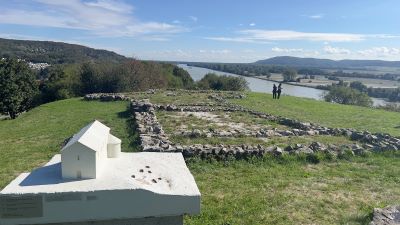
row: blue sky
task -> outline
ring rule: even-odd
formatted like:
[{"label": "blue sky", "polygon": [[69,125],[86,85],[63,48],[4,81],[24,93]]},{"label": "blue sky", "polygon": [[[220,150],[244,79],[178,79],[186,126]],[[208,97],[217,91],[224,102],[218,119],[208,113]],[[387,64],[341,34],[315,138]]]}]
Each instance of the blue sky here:
[{"label": "blue sky", "polygon": [[400,0],[282,0],[278,1],[258,0],[235,1],[229,0],[144,0],[140,1],[124,0],[0,0],[0,37],[7,38],[39,40],[49,40],[80,44],[96,48],[108,49],[127,56],[141,59],[228,62],[250,62],[275,56],[285,55],[337,59],[371,59],[400,60]]}]

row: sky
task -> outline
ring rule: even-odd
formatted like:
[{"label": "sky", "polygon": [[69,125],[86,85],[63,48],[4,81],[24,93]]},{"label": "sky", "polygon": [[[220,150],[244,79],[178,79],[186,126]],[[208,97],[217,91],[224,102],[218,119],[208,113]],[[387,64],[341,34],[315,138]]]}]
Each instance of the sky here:
[{"label": "sky", "polygon": [[148,60],[192,61],[215,62],[251,62],[276,56],[291,56],[336,59],[365,59],[400,60],[400,0],[281,0],[277,1],[265,0],[104,0],[0,0],[0,37],[27,40],[48,40],[79,44],[91,47],[110,50],[129,57]]}]

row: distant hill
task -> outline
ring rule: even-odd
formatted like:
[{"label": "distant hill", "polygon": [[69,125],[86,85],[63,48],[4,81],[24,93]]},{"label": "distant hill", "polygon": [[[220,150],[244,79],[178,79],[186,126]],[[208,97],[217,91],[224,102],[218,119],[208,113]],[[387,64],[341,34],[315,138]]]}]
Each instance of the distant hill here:
[{"label": "distant hill", "polygon": [[342,68],[365,67],[374,66],[385,67],[400,67],[400,61],[394,61],[372,60],[340,60],[338,61],[326,59],[308,58],[304,58],[285,56],[281,56],[279,57],[275,57],[255,62],[256,64],[273,65],[277,65],[297,67],[307,67],[330,68]]},{"label": "distant hill", "polygon": [[35,63],[47,63],[51,64],[74,63],[90,60],[107,61],[118,62],[126,60],[127,58],[114,52],[105,50],[99,50],[75,44],[69,44],[60,42],[42,41],[15,40],[9,39],[4,39],[0,38],[0,58],[7,57],[14,57],[26,60]]}]

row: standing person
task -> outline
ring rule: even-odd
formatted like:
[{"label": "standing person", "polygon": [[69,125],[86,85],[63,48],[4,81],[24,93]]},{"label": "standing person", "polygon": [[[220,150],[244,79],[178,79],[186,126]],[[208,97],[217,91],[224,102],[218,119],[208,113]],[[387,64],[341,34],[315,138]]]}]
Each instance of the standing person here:
[{"label": "standing person", "polygon": [[272,90],[273,95],[273,99],[276,99],[277,97],[277,87],[274,83],[273,88],[273,92]]},{"label": "standing person", "polygon": [[281,82],[278,86],[277,91],[277,99],[279,99],[283,88],[282,89],[282,85]]}]

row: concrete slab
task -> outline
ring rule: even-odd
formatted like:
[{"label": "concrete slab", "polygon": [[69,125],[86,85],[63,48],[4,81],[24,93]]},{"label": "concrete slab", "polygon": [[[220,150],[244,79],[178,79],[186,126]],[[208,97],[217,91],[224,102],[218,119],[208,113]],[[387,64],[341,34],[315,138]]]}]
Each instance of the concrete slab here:
[{"label": "concrete slab", "polygon": [[193,177],[187,167],[181,153],[158,153],[142,152],[140,153],[123,153],[117,158],[107,158],[106,165],[100,176],[95,179],[75,180],[66,180],[61,177],[61,155],[54,156],[48,164],[29,173],[23,173],[13,181],[0,192],[0,224],[39,224],[64,222],[98,221],[107,220],[140,218],[149,217],[161,217],[178,216],[186,214],[200,214],[200,193]]},{"label": "concrete slab", "polygon": [[183,225],[183,217],[181,216],[175,216],[173,217],[164,217],[150,218],[130,219],[118,220],[96,221],[77,222],[69,223],[58,223],[46,224],[49,225],[89,225],[87,224],[94,225]]}]

